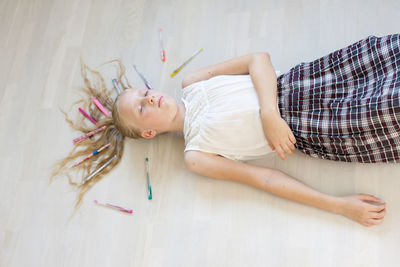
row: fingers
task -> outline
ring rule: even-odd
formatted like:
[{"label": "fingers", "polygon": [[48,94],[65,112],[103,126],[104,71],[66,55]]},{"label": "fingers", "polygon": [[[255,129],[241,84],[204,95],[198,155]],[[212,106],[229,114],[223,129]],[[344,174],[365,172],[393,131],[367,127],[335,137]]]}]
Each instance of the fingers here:
[{"label": "fingers", "polygon": [[289,137],[289,138],[293,145],[294,144],[296,143],[296,140],[292,132],[290,136]]},{"label": "fingers", "polygon": [[290,149],[295,150],[296,149],[294,145],[295,144],[289,143],[289,145]]},{"label": "fingers", "polygon": [[371,218],[374,219],[383,219],[386,214],[386,209],[384,209],[379,212],[375,212],[373,213]]},{"label": "fingers", "polygon": [[276,146],[276,151],[281,158],[283,160],[287,159],[286,158],[282,149],[279,145],[277,148]]},{"label": "fingers", "polygon": [[293,155],[293,153],[291,149],[289,148],[287,144],[283,144],[282,146],[284,150],[287,154]]},{"label": "fingers", "polygon": [[295,154],[291,151],[294,150],[295,150],[295,148],[293,144],[289,143],[290,144],[281,144],[280,146],[278,145],[276,149],[277,152],[282,159],[285,160],[286,158],[284,154],[285,152],[290,155],[294,155]]},{"label": "fingers", "polygon": [[367,219],[362,222],[361,223],[366,226],[371,226],[376,225],[382,223],[386,214],[386,209],[384,209],[380,212],[375,212],[371,217]]},{"label": "fingers", "polygon": [[274,145],[272,145],[267,139],[269,145],[274,152],[275,149]]},{"label": "fingers", "polygon": [[381,205],[378,207],[382,208],[380,211],[376,212],[370,212],[370,218],[367,219],[364,223],[364,225],[369,226],[376,225],[382,223],[386,214],[386,212],[385,205]]},{"label": "fingers", "polygon": [[291,131],[289,137],[288,135],[288,140],[287,145],[293,150],[294,150],[297,148],[293,145],[296,144],[296,140],[292,132]]},{"label": "fingers", "polygon": [[383,219],[383,218],[381,219],[369,219],[366,221],[366,225],[369,226],[376,225],[382,223]]},{"label": "fingers", "polygon": [[286,158],[285,153],[289,154],[290,155],[295,155],[293,154],[295,153],[291,152],[297,148],[293,145],[296,143],[296,140],[293,135],[289,135],[287,139],[283,141],[279,144],[277,141],[275,145],[274,146],[270,140],[267,140],[269,145],[273,151],[275,150],[281,158],[283,160],[287,159]]},{"label": "fingers", "polygon": [[360,194],[358,195],[361,200],[366,201],[378,202],[378,203],[382,201],[378,198],[374,196],[365,194]]},{"label": "fingers", "polygon": [[386,203],[381,204],[383,205],[375,206],[373,207],[373,211],[376,212],[380,212],[386,208]]},{"label": "fingers", "polygon": [[290,155],[293,155],[293,153],[286,144],[282,144],[281,146],[278,146],[276,150],[280,157],[284,160],[286,159],[285,152]]}]

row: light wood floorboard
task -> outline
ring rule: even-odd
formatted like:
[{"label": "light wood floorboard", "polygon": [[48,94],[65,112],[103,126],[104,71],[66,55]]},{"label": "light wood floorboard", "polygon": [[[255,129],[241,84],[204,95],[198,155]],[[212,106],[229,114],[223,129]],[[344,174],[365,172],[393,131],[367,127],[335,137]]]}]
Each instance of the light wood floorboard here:
[{"label": "light wood floorboard", "polygon": [[[132,63],[137,63],[152,85],[180,99],[182,76],[195,69],[250,52],[269,51],[276,69],[284,72],[298,63],[312,60],[370,35],[382,36],[400,31],[400,1],[336,1],[220,0],[189,1],[101,0],[0,0],[0,148],[0,267],[38,266],[135,266],[140,267],[215,266],[399,266],[400,222],[400,166],[395,164],[379,164],[367,165],[332,162],[314,159],[297,152],[285,162],[273,155],[252,163],[283,170],[318,190],[335,195],[371,193],[388,202],[386,219],[381,225],[370,228],[364,227],[343,217],[291,202],[243,185],[211,179],[190,173],[183,164],[184,141],[180,135],[172,134],[161,136],[151,141],[127,140],[124,156],[120,165],[89,192],[79,213],[68,223],[77,195],[63,178],[48,186],[51,163],[66,155],[72,147],[72,139],[81,134],[70,130],[58,108],[67,109],[78,96],[75,88],[82,84],[79,69],[80,56],[92,67],[119,56],[128,68],[128,77],[136,88],[144,85],[132,69]],[[133,216],[94,206],[93,199],[117,203],[135,209]],[[154,200],[147,200],[144,162],[146,155],[150,160]],[[168,74],[187,57],[201,47],[205,50],[174,78]],[[163,64],[159,58],[158,29],[163,28],[167,61]],[[111,80],[112,72],[106,71],[105,75]]]}]

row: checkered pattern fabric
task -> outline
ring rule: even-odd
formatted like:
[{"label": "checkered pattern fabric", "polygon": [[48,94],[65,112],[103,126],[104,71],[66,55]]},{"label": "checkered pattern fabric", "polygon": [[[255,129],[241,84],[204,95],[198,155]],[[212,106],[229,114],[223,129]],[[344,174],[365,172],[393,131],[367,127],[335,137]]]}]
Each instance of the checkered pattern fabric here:
[{"label": "checkered pattern fabric", "polygon": [[278,86],[279,108],[282,117],[288,124],[292,130],[297,140],[296,148],[302,152],[313,157],[337,161],[369,163],[380,162],[400,162],[400,34],[395,34],[382,37],[371,36],[309,63],[302,63],[296,66],[286,73],[278,77]]}]

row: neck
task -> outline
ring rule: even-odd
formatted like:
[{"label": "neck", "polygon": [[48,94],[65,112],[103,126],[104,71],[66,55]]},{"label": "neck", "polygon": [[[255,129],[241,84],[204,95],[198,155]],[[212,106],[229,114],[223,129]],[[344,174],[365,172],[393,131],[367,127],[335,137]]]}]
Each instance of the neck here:
[{"label": "neck", "polygon": [[183,103],[182,102],[178,102],[178,107],[176,115],[171,125],[170,129],[168,129],[168,132],[178,132],[183,133],[184,129],[184,121],[186,110],[186,109]]}]

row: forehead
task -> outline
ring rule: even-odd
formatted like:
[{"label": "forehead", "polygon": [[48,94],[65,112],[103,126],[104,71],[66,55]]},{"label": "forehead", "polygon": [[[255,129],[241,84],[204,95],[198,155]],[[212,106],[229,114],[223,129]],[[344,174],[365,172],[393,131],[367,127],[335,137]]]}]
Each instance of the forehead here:
[{"label": "forehead", "polygon": [[122,118],[127,122],[133,122],[135,123],[137,119],[137,113],[138,101],[139,93],[143,90],[141,89],[128,89],[123,92],[119,101],[119,112]]}]

